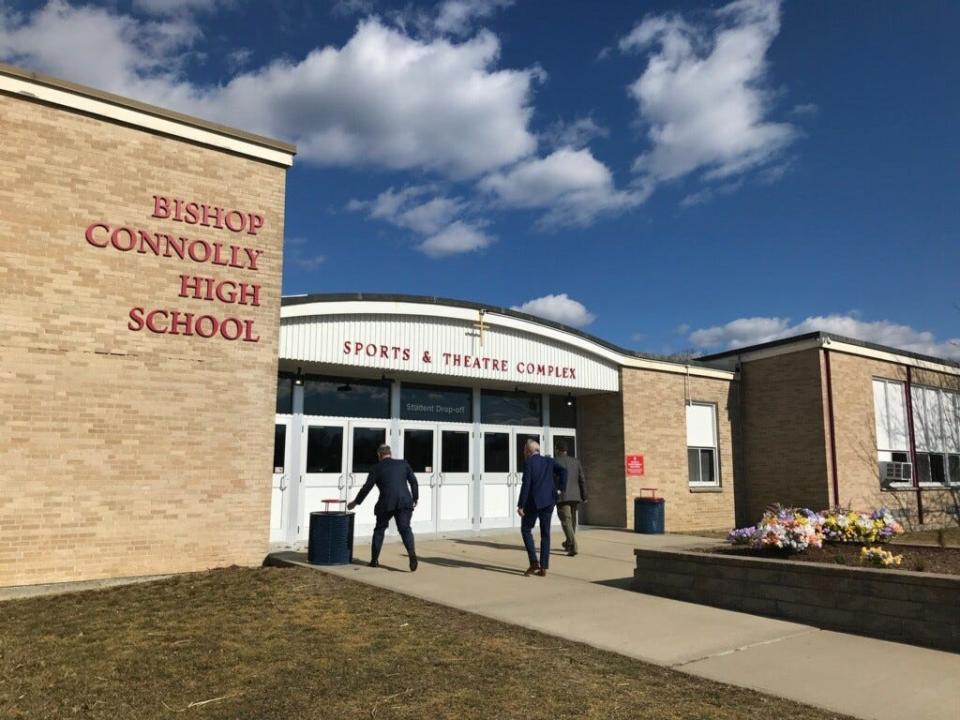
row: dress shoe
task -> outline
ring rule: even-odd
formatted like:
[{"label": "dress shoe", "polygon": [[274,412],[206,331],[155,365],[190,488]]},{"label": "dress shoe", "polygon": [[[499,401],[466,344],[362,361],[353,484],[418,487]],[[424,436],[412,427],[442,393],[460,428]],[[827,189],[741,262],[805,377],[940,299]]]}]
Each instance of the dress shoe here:
[{"label": "dress shoe", "polygon": [[376,568],[380,567],[378,561],[369,561],[368,566],[372,568]]},{"label": "dress shoe", "polygon": [[530,576],[541,572],[540,566],[535,564],[530,566],[523,574],[526,576]]},{"label": "dress shoe", "polygon": [[415,572],[418,567],[418,559],[416,555],[411,555],[409,558],[409,568],[411,572]]},{"label": "dress shoe", "polygon": [[536,569],[535,574],[540,577],[545,577],[547,572],[546,569],[541,568],[537,570]]},{"label": "dress shoe", "polygon": [[570,547],[569,548],[570,545],[568,541],[563,541],[562,544],[562,548],[565,550],[569,551]]},{"label": "dress shoe", "polygon": [[569,557],[573,557],[577,555],[578,553],[576,550],[568,549],[567,554]]}]

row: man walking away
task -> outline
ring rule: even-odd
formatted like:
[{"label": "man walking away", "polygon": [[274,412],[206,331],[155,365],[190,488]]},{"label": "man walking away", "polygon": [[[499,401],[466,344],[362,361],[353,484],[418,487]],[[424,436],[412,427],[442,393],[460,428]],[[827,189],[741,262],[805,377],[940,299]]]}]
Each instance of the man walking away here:
[{"label": "man walking away", "polygon": [[555,462],[567,472],[567,485],[557,504],[557,513],[566,539],[562,545],[570,557],[579,553],[575,535],[577,524],[577,516],[579,504],[587,501],[586,483],[584,473],[580,461],[574,456],[569,455],[566,442],[558,441],[556,445],[556,453]]},{"label": "man walking away", "polygon": [[[560,493],[567,488],[567,472],[551,458],[543,457],[540,453],[539,443],[529,438],[524,449],[525,461],[518,501],[518,513],[521,518],[521,533],[529,560],[529,566],[523,575],[528,576],[532,575],[545,576],[549,563],[550,541],[550,525],[559,487]],[[538,564],[536,549],[531,531],[538,520],[540,525],[541,544],[540,559]]]},{"label": "man walking away", "polygon": [[366,481],[353,501],[347,504],[348,510],[352,510],[363,501],[375,485],[379,492],[379,497],[374,508],[376,523],[373,533],[370,567],[378,567],[385,532],[392,517],[409,556],[409,567],[411,572],[416,571],[418,562],[415,550],[414,536],[410,526],[412,514],[418,500],[418,482],[409,464],[403,460],[399,460],[391,458],[391,448],[387,445],[381,445],[377,451],[379,461],[369,474]]}]

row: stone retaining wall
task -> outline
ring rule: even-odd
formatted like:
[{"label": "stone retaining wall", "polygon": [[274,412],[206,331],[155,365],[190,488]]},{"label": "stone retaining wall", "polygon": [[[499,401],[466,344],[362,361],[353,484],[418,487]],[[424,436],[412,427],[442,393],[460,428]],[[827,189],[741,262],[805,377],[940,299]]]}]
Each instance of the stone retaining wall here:
[{"label": "stone retaining wall", "polygon": [[927,573],[876,569],[685,551],[636,549],[636,574],[631,588],[639,592],[740,611],[785,618],[818,627],[947,650],[960,652],[960,577]]}]

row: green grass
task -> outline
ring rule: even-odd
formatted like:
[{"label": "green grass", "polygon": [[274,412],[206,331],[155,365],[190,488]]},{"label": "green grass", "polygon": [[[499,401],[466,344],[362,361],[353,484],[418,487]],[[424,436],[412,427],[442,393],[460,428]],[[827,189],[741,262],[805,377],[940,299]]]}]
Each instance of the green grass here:
[{"label": "green grass", "polygon": [[764,717],[817,720],[841,716],[745,690],[719,684],[311,570],[231,568],[124,587],[0,603],[0,718],[111,720],[139,720],[189,718],[244,720],[345,718],[454,719],[658,718],[662,720]]}]

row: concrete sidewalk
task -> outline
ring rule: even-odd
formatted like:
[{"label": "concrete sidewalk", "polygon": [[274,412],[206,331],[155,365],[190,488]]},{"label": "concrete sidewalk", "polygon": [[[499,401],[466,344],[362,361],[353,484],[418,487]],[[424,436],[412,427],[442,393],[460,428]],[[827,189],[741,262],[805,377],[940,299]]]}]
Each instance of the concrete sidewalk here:
[{"label": "concrete sidewalk", "polygon": [[[754,689],[865,719],[958,720],[960,716],[960,655],[821,630],[804,625],[639,594],[626,589],[633,574],[633,548],[700,546],[714,541],[682,536],[644,536],[622,531],[583,528],[580,533],[580,554],[574,558],[554,553],[547,578],[522,577],[527,562],[518,533],[419,541],[420,570],[414,574],[407,572],[407,559],[399,543],[385,545],[379,570],[360,565],[324,567],[327,572],[587,644],[705,678]],[[273,559],[305,565],[304,553],[276,553]],[[359,546],[360,559],[365,559],[368,548]],[[553,539],[559,549],[561,537]]]}]

